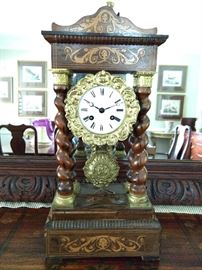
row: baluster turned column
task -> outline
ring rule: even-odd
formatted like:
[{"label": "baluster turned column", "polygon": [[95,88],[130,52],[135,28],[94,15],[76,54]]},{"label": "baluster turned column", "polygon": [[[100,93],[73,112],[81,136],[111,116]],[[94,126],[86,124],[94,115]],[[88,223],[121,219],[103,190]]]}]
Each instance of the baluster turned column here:
[{"label": "baluster turned column", "polygon": [[151,103],[148,97],[151,93],[152,79],[154,72],[138,72],[134,74],[134,88],[138,99],[140,103],[140,111],[138,117],[137,123],[134,127],[133,132],[129,139],[130,146],[130,150],[128,154],[129,164],[130,170],[128,171],[129,193],[129,200],[131,207],[146,206],[150,205],[147,194],[146,190],[147,170],[145,166],[147,161],[148,157],[147,151],[145,149],[148,143],[148,139],[146,131],[150,123],[147,113],[150,108]]},{"label": "baluster turned column", "polygon": [[74,173],[73,169],[74,165],[74,161],[72,157],[72,153],[73,147],[71,142],[72,136],[70,131],[67,126],[67,120],[65,116],[65,112],[64,108],[65,106],[64,101],[66,97],[70,84],[70,72],[66,69],[52,69],[54,84],[54,90],[56,94],[55,102],[54,103],[58,110],[55,117],[55,125],[57,129],[56,138],[56,144],[57,148],[56,157],[58,165],[57,170],[57,175],[58,179],[57,190],[53,205],[57,206],[66,207],[72,207],[75,196],[74,187]]}]

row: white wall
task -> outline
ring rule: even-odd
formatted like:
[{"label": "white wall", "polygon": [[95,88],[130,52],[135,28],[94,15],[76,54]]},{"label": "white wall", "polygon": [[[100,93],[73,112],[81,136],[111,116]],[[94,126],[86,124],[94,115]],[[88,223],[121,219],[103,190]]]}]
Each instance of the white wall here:
[{"label": "white wall", "polygon": [[[2,11],[0,18],[0,76],[13,76],[15,95],[13,104],[0,104],[0,122],[11,122],[17,114],[17,60],[46,60],[50,68],[50,45],[43,38],[41,34],[41,30],[51,30],[51,23],[54,22],[64,25],[68,25],[76,22],[80,17],[95,13],[99,7],[107,3],[103,0],[77,0],[71,1],[63,0],[51,1],[47,0],[39,1],[20,0],[16,1],[11,0],[7,0],[0,6]],[[186,93],[184,116],[197,117],[201,116],[202,82],[199,75],[202,74],[202,46],[201,27],[202,23],[201,10],[201,0],[189,0],[183,1],[169,0],[143,0],[139,1],[131,0],[116,0],[114,10],[122,16],[127,17],[137,25],[142,28],[147,28],[158,27],[158,34],[169,34],[167,42],[159,47],[157,61],[158,65],[187,65],[188,69]],[[164,121],[155,121],[156,92],[157,82],[157,73],[154,78],[151,97],[152,103],[152,107],[149,113],[152,128],[157,128],[164,127]],[[52,85],[49,79],[48,91],[49,95],[49,117],[53,119],[54,110]],[[29,121],[21,118],[16,118],[16,122]]]}]

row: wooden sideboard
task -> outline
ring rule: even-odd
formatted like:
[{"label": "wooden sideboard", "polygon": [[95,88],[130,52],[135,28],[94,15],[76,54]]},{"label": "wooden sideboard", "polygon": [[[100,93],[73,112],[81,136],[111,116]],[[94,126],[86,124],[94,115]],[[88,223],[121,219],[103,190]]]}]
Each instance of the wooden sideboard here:
[{"label": "wooden sideboard", "polygon": [[[0,201],[21,202],[52,202],[56,188],[57,181],[56,178],[56,171],[57,165],[55,155],[40,155],[36,156],[26,155],[24,156],[0,156]],[[187,205],[202,205],[202,161],[150,160],[149,160],[146,166],[148,171],[148,176],[147,187],[149,196],[153,204]],[[76,169],[79,181],[82,181],[82,161],[77,163],[78,164]],[[122,172],[127,171],[127,164],[125,164],[125,168]]]}]

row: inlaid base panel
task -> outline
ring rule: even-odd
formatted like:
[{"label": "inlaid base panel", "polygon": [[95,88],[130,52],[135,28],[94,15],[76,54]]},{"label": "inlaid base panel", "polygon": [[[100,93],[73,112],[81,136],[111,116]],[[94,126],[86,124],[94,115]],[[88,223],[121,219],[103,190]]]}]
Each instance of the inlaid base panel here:
[{"label": "inlaid base panel", "polygon": [[[114,201],[114,194],[110,193],[108,195],[96,194],[97,200],[95,204],[94,197],[88,194],[84,196],[81,195],[77,197],[73,208],[58,208],[53,205],[50,211],[45,227],[46,253],[47,258],[56,258],[60,259],[67,258],[98,257],[142,257],[143,259],[159,257],[161,228],[160,224],[156,217],[152,206],[132,208],[128,205],[127,197],[123,194],[116,194],[116,205]],[[100,206],[96,203],[102,201],[106,203]],[[90,199],[94,203],[90,204]],[[83,200],[83,208],[81,203]]]},{"label": "inlaid base panel", "polygon": [[130,256],[153,257],[159,257],[160,226],[157,220],[138,220],[140,221],[132,220],[97,220],[92,220],[50,221],[47,223],[46,232],[46,255],[50,258],[57,257],[61,258],[70,257],[74,258],[83,257],[117,257]]}]

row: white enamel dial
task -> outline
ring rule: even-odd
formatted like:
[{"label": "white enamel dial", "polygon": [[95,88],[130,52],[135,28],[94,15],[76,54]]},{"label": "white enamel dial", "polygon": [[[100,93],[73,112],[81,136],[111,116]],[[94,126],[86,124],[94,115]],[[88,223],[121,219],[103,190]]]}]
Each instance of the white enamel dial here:
[{"label": "white enamel dial", "polygon": [[82,124],[86,129],[92,133],[99,134],[108,134],[114,132],[118,128],[119,128],[124,120],[126,112],[126,108],[124,100],[121,94],[115,89],[111,87],[107,86],[96,86],[86,91],[80,99],[79,104],[78,112],[80,120]]}]

